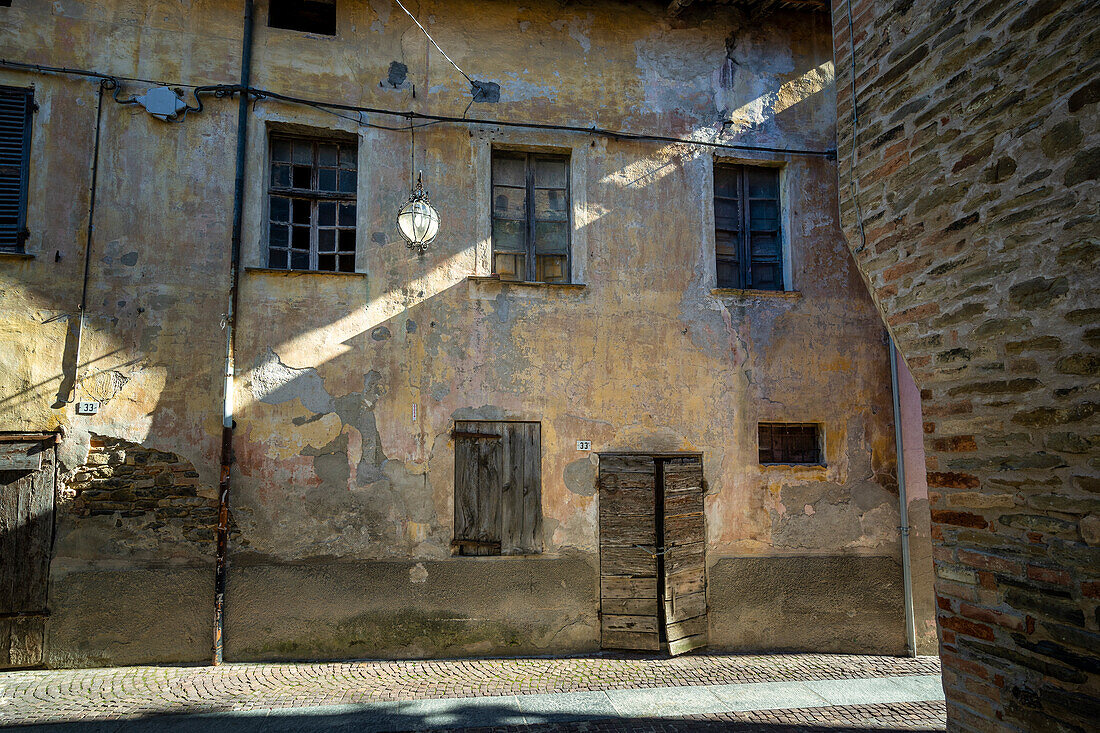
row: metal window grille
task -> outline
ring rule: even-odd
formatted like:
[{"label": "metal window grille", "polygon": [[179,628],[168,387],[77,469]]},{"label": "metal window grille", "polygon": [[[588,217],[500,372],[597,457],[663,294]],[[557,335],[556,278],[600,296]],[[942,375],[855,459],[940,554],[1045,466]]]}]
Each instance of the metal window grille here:
[{"label": "metal window grille", "polygon": [[775,168],[738,165],[716,164],[714,168],[714,200],[717,283],[719,288],[737,288],[767,290],[784,290],[780,219],[779,171]]},{"label": "metal window grille", "polygon": [[313,271],[354,272],[356,238],[357,143],[344,140],[329,140],[271,135],[270,174],[268,209],[268,268]]},{"label": "metal window grille", "polygon": [[759,460],[760,464],[799,464],[824,465],[821,441],[820,425],[811,423],[762,423],[758,425]]},{"label": "metal window grille", "polygon": [[22,253],[28,233],[26,227],[26,214],[31,134],[31,122],[34,106],[32,89],[0,86],[0,251]]},{"label": "metal window grille", "polygon": [[571,217],[568,156],[515,152],[494,151],[492,158],[492,226],[493,272],[503,280],[542,282],[570,282],[570,266]]}]

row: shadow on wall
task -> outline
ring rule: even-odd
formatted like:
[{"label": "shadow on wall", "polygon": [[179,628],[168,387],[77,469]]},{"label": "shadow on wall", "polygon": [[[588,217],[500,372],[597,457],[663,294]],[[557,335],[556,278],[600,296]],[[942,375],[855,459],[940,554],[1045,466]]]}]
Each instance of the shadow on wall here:
[{"label": "shadow on wall", "polygon": [[[423,700],[383,704],[346,705],[317,708],[162,716],[106,721],[74,721],[46,726],[19,727],[19,731],[55,731],[59,733],[89,733],[109,730],[124,733],[170,730],[178,733],[217,730],[226,733],[354,730],[360,733],[464,729],[507,731],[518,733],[547,733],[551,731],[642,730],[660,733],[732,732],[775,733],[796,730],[800,733],[823,733],[840,730],[823,716],[821,725],[807,723],[803,715],[797,724],[761,721],[758,717],[769,713],[743,713],[745,720],[725,720],[671,719],[653,717],[603,718],[567,713],[534,713],[497,703],[490,697],[480,699],[487,704],[448,705],[448,700]],[[866,722],[854,726],[849,720],[842,730],[881,730],[881,722],[867,716]],[[938,725],[927,725],[923,727],[906,727],[907,730],[942,730]]]}]

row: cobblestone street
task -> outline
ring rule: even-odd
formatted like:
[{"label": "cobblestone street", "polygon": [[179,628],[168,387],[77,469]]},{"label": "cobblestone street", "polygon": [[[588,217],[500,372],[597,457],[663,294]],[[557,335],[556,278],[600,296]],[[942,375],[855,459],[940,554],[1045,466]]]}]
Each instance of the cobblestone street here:
[{"label": "cobblestone street", "polygon": [[139,667],[74,670],[0,672],[0,725],[64,731],[210,730],[347,730],[376,731],[470,729],[501,731],[607,731],[944,729],[944,712],[937,657],[901,658],[840,655],[789,655],[743,656],[708,654],[667,659],[603,655],[583,657],[425,661],[271,664],[228,664],[221,667]]}]

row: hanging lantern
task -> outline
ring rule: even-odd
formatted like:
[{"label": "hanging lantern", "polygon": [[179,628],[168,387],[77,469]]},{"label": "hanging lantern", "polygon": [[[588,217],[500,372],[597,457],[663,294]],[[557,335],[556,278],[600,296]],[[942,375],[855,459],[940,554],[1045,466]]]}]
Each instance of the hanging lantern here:
[{"label": "hanging lantern", "polygon": [[437,235],[439,226],[439,215],[430,203],[422,185],[421,174],[418,173],[416,185],[412,190],[409,198],[399,211],[397,217],[397,222],[400,233],[405,239],[410,249],[415,249],[420,253],[424,252]]}]

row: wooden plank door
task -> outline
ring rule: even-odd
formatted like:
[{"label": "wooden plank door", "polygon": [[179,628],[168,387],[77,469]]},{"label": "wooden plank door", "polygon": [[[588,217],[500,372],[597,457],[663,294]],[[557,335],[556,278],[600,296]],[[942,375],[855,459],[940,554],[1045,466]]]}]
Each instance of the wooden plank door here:
[{"label": "wooden plank door", "polygon": [[651,456],[601,455],[598,480],[601,584],[601,646],[606,649],[659,650],[661,646],[658,613],[656,526],[656,464]]},{"label": "wooden plank door", "polygon": [[660,493],[662,501],[663,556],[661,584],[662,617],[669,653],[675,655],[706,646],[708,629],[706,595],[705,542],[702,460],[697,456],[660,459]]},{"label": "wooden plank door", "polygon": [[53,528],[55,459],[53,446],[45,440],[0,442],[0,668],[29,667],[42,665],[44,629],[47,612],[47,586]]}]

